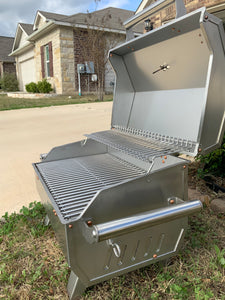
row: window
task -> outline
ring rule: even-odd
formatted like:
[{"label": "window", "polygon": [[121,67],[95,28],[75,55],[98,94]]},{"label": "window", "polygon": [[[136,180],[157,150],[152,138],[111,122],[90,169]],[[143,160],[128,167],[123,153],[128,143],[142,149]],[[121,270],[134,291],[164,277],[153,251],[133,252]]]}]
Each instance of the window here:
[{"label": "window", "polygon": [[49,46],[48,44],[44,46],[45,52],[44,50],[45,54],[44,58],[45,70],[45,75],[46,77],[50,77],[50,67],[49,52]]},{"label": "window", "polygon": [[53,61],[52,46],[52,42],[49,42],[48,44],[41,46],[40,50],[41,58],[41,64],[42,78],[53,77]]}]

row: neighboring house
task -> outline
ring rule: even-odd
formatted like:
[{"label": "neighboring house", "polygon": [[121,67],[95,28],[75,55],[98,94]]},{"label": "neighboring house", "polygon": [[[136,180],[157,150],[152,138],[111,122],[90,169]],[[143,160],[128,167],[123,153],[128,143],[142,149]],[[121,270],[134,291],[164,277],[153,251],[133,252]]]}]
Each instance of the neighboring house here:
[{"label": "neighboring house", "polygon": [[[51,83],[55,92],[59,94],[70,94],[78,91],[78,87],[77,64],[83,63],[81,49],[79,41],[87,30],[103,30],[109,35],[109,40],[115,34],[119,35],[118,42],[124,41],[126,37],[125,29],[123,26],[123,22],[134,14],[134,12],[110,7],[102,10],[96,11],[92,13],[80,13],[69,16],[41,11],[37,12],[33,25],[29,24],[18,24],[14,44],[10,55],[16,57],[17,74],[20,86],[20,90],[25,90],[25,85],[32,81],[36,82],[45,78]],[[82,91],[96,91],[96,83],[91,83],[91,75],[83,74],[81,78]],[[113,88],[111,83],[114,79],[114,74],[111,68],[107,64],[106,69],[111,71],[105,71],[105,81],[104,85],[106,91],[112,91]],[[93,60],[90,53],[90,61]],[[143,32],[141,27],[139,33]]]},{"label": "neighboring house", "polygon": [[10,53],[11,52],[14,41],[14,38],[10,37],[0,36],[0,77],[2,77],[4,73],[16,73],[15,59],[12,57],[8,56]]},{"label": "neighboring house", "polygon": [[[184,2],[187,12],[188,13],[199,8],[204,6],[206,7],[208,12],[213,14],[223,20],[224,24],[225,22],[225,1],[223,0],[184,0]],[[170,20],[175,18],[175,4],[169,4],[168,7],[162,10],[153,16],[151,16],[151,20],[154,24],[154,27],[158,27],[167,22]],[[138,13],[153,3],[157,1],[153,0],[142,0],[140,4],[136,11],[136,15]]]}]

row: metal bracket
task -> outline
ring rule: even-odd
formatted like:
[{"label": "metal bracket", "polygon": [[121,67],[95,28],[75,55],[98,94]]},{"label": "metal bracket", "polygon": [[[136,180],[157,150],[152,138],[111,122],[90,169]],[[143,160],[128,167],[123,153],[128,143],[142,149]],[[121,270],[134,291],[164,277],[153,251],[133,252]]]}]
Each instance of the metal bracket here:
[{"label": "metal bracket", "polygon": [[133,32],[132,28],[128,28],[127,30],[126,28],[126,41],[128,41],[134,38],[135,37]]}]

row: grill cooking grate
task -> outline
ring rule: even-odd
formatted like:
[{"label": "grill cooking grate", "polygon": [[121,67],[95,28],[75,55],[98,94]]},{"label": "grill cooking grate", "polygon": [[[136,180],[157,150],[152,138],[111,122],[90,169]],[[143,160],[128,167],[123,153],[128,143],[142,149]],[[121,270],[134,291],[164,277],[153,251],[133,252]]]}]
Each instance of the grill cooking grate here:
[{"label": "grill cooking grate", "polygon": [[87,137],[109,146],[114,149],[118,150],[134,157],[144,161],[151,161],[153,157],[167,154],[173,154],[178,152],[178,146],[164,143],[154,140],[138,137],[133,136],[129,134],[119,132],[116,130],[110,130],[106,131],[98,132],[87,135]]},{"label": "grill cooking grate", "polygon": [[109,154],[102,154],[98,155],[94,155],[49,162],[43,162],[36,165],[61,214],[65,220],[74,219],[78,218],[98,191],[107,186],[117,184],[125,180],[134,178],[145,174],[145,171],[131,164]]}]

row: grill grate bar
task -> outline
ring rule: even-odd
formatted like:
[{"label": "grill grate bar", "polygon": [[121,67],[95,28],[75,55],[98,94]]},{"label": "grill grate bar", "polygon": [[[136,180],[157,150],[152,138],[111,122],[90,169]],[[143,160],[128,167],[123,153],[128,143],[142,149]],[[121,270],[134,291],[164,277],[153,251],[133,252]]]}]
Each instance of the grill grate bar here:
[{"label": "grill grate bar", "polygon": [[146,171],[120,159],[110,154],[106,153],[107,154],[94,155],[68,159],[48,162],[43,162],[36,165],[51,195],[61,214],[61,217],[66,220],[78,218],[96,194],[100,190],[111,185],[117,184],[129,179],[138,177],[144,175]]},{"label": "grill grate bar", "polygon": [[172,154],[178,152],[178,147],[173,145],[166,144],[155,140],[145,139],[145,141],[143,137],[132,136],[115,130],[108,130],[110,131],[105,131],[94,133],[87,135],[87,137],[107,145],[112,148],[120,151],[135,157],[144,161],[149,161],[155,156],[159,156],[167,154]]}]

